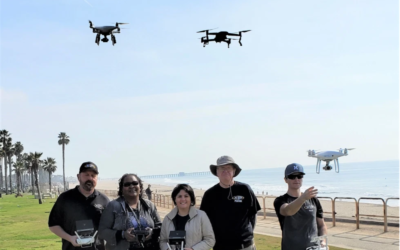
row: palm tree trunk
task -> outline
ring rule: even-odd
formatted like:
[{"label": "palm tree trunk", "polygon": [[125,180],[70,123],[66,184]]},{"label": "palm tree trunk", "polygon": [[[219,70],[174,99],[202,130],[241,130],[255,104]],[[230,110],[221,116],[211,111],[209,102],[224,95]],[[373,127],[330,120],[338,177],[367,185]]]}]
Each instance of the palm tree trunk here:
[{"label": "palm tree trunk", "polygon": [[2,162],[2,157],[0,157],[0,189],[3,188],[3,177]]},{"label": "palm tree trunk", "polygon": [[63,162],[63,177],[64,187],[64,191],[66,191],[67,190],[65,178],[65,145],[63,142],[62,146]]},{"label": "palm tree trunk", "polygon": [[51,172],[49,172],[49,190],[50,194],[52,190],[51,183]]},{"label": "palm tree trunk", "polygon": [[17,192],[16,196],[17,198],[20,194],[20,184],[19,177],[19,173],[16,173],[16,178]]},{"label": "palm tree trunk", "polygon": [[22,173],[19,178],[20,185],[21,193],[24,193],[23,184],[23,178],[24,174]]},{"label": "palm tree trunk", "polygon": [[13,189],[12,186],[12,173],[11,169],[12,171],[11,164],[11,160],[12,160],[10,156],[8,160],[9,168],[9,172],[10,170],[9,174],[10,188],[10,192],[11,194]]},{"label": "palm tree trunk", "polygon": [[7,156],[4,157],[5,174],[5,182],[6,194],[9,194],[8,189],[7,173]]},{"label": "palm tree trunk", "polygon": [[31,177],[31,181],[32,191],[32,195],[34,195],[34,190],[35,190],[34,186],[35,188],[34,183],[34,171],[32,167],[31,168],[31,175],[30,173]]},{"label": "palm tree trunk", "polygon": [[35,167],[34,169],[35,185],[36,187],[38,192],[39,204],[42,204],[42,198],[41,194],[38,180],[38,175],[37,170]]}]

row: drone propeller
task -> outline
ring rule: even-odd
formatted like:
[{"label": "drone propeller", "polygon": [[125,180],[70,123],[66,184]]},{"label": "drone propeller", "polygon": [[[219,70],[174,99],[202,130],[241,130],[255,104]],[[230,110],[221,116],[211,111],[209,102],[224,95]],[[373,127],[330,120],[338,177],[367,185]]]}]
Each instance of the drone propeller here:
[{"label": "drone propeller", "polygon": [[118,25],[123,25],[128,24],[130,23],[119,23],[117,22]]},{"label": "drone propeller", "polygon": [[245,33],[250,31],[252,30],[246,30],[242,31],[240,31],[238,32]]},{"label": "drone propeller", "polygon": [[212,30],[213,30],[218,28],[212,28],[214,29],[210,29],[199,31],[196,33],[200,33]]}]

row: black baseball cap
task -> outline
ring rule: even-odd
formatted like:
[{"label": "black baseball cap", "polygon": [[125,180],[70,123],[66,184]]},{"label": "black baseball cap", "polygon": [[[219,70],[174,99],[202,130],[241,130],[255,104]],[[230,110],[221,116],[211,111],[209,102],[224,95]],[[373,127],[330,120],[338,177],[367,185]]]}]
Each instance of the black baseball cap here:
[{"label": "black baseball cap", "polygon": [[85,172],[89,170],[95,172],[97,174],[99,174],[97,165],[92,162],[88,161],[90,162],[84,162],[80,167],[79,173]]}]

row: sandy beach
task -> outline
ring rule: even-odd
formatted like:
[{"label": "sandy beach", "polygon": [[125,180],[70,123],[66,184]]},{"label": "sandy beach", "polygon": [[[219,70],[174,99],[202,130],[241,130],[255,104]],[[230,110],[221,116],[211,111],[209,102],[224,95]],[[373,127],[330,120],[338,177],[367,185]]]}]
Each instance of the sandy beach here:
[{"label": "sandy beach", "polygon": [[[382,204],[375,204],[367,203],[364,201],[360,201],[360,220],[367,219],[377,221],[383,221],[384,218],[368,216],[370,215],[383,216],[383,208]],[[336,218],[355,219],[356,211],[356,206],[354,201],[351,200],[347,201],[336,201],[335,204]],[[118,190],[118,179],[113,180],[99,180],[96,188],[101,191],[106,190],[112,192],[106,192],[110,197],[112,199],[117,198],[110,194]],[[165,195],[169,197],[174,186],[168,186],[149,183],[144,183],[144,188],[147,188],[148,184],[151,184],[151,190],[155,193]],[[399,207],[390,206],[390,202],[387,210],[388,222],[399,222],[399,218],[390,218],[399,216]],[[331,218],[332,206],[332,201],[328,199],[322,199],[321,197],[320,201],[324,211],[325,212],[324,217]],[[267,212],[274,212],[273,207],[273,202],[276,196],[266,196],[265,201],[265,205],[267,209]],[[200,189],[194,189],[195,194],[198,198],[197,203],[199,203],[205,191]],[[263,198],[261,194],[256,197],[258,197],[261,207],[263,207]],[[74,187],[79,183],[70,183],[70,188]]]}]

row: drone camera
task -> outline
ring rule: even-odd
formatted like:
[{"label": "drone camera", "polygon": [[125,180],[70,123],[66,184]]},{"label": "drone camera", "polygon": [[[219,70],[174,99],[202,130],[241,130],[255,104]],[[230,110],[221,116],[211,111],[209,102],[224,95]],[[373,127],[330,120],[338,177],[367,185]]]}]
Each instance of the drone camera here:
[{"label": "drone camera", "polygon": [[332,167],[330,166],[324,166],[323,169],[327,171],[332,170]]}]

